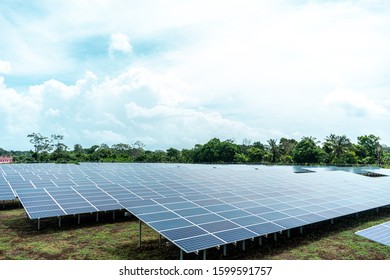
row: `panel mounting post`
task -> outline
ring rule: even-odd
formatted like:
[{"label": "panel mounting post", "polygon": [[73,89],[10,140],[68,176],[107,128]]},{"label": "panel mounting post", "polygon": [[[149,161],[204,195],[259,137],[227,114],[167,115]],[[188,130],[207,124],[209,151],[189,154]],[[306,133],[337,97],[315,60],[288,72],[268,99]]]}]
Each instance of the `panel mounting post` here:
[{"label": "panel mounting post", "polygon": [[379,208],[376,208],[376,212],[379,213]]},{"label": "panel mounting post", "polygon": [[61,217],[59,217],[59,229],[61,226]]},{"label": "panel mounting post", "polygon": [[161,234],[159,234],[158,242],[160,245],[162,241],[162,237]]},{"label": "panel mounting post", "polygon": [[332,218],[331,220],[331,224],[333,225],[334,224],[334,220]]},{"label": "panel mounting post", "polygon": [[138,248],[142,247],[141,246],[141,242],[142,228],[142,222],[143,221],[139,220],[139,233]]},{"label": "panel mounting post", "polygon": [[183,250],[181,248],[180,250],[180,260],[183,260],[184,258]]},{"label": "panel mounting post", "polygon": [[246,248],[245,247],[246,243],[244,239],[242,242],[242,249],[244,252]]},{"label": "panel mounting post", "polygon": [[274,241],[277,241],[277,233],[274,233]]},{"label": "panel mounting post", "polygon": [[97,211],[96,216],[96,222],[100,221],[99,220],[99,213]]},{"label": "panel mounting post", "polygon": [[287,237],[290,238],[290,229],[288,229],[287,232]]},{"label": "panel mounting post", "polygon": [[227,245],[223,245],[223,256],[226,256],[227,254]]},{"label": "panel mounting post", "polygon": [[303,227],[301,225],[300,230],[300,234],[303,234]]},{"label": "panel mounting post", "polygon": [[113,210],[113,220],[115,220],[115,210]]},{"label": "panel mounting post", "polygon": [[262,236],[259,236],[259,245],[262,246]]},{"label": "panel mounting post", "polygon": [[203,260],[206,260],[206,250],[207,249],[203,250]]},{"label": "panel mounting post", "polygon": [[80,225],[80,214],[78,214],[78,225]]},{"label": "panel mounting post", "polygon": [[38,230],[40,230],[40,219],[38,217]]}]

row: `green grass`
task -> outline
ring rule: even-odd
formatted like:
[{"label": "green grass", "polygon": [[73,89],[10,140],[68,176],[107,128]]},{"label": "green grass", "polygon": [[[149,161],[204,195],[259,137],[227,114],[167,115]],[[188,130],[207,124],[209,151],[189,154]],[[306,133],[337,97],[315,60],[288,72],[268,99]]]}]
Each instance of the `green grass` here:
[{"label": "green grass", "polygon": [[[179,259],[179,249],[175,246],[168,243],[163,238],[162,243],[158,243],[158,234],[146,225],[142,225],[142,246],[138,249],[138,221],[134,218],[124,217],[123,212],[117,214],[117,219],[113,222],[111,213],[99,215],[100,222],[95,222],[95,216],[91,215],[82,216],[81,225],[77,225],[77,217],[67,217],[62,219],[62,227],[58,229],[58,219],[46,219],[41,222],[41,230],[37,231],[37,223],[28,219],[23,209],[12,209],[13,205],[7,205],[7,209],[0,209],[0,259],[16,260],[47,259],[99,260],[148,259]],[[240,243],[228,246],[228,256],[224,257],[221,251],[216,249],[207,250],[207,259],[280,259],[285,260],[294,259],[323,259],[327,260],[342,259],[374,260],[385,259],[390,260],[390,248],[353,234],[357,231],[390,220],[390,208],[381,208],[380,212],[370,211],[359,215],[359,217],[352,216],[336,219],[333,225],[328,222],[307,226],[301,235],[297,229],[291,231],[291,238],[287,238],[286,234],[278,235],[278,241],[274,241],[272,236],[263,239],[263,245],[259,247],[257,238],[253,241],[246,241],[246,250],[242,251]],[[197,259],[202,257],[193,254],[187,254],[185,259]]]}]

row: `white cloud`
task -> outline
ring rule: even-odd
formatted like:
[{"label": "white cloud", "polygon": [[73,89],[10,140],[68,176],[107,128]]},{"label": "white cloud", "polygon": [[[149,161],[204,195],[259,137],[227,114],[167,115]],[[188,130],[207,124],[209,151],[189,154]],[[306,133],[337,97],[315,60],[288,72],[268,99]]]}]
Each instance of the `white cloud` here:
[{"label": "white cloud", "polygon": [[[0,36],[5,39],[0,49],[12,63],[13,88],[3,89],[7,93],[1,109],[6,114],[0,121],[6,127],[20,127],[45,128],[51,134],[60,125],[65,128],[71,138],[83,143],[84,131],[110,131],[127,136],[128,141],[143,139],[155,147],[163,147],[174,142],[179,146],[189,146],[213,136],[224,138],[250,138],[254,141],[291,136],[311,135],[320,139],[334,130],[350,136],[385,126],[390,108],[388,75],[390,62],[390,9],[387,1],[376,1],[379,5],[365,1],[260,1],[250,0],[206,3],[202,1],[180,1],[176,0],[137,2],[132,1],[94,2],[71,0],[41,7],[45,15],[13,16],[11,12],[6,18],[0,14]],[[19,108],[27,109],[28,105],[16,105],[17,102],[31,102],[29,119],[20,120],[4,107],[7,102],[16,114]],[[34,86],[22,88],[17,83],[21,77],[32,80]],[[49,109],[59,110],[61,118],[48,118]],[[390,134],[386,132],[381,137],[390,144]],[[361,116],[359,129],[355,126],[356,116]],[[329,89],[354,89],[352,93],[347,90],[329,91]]]},{"label": "white cloud", "polygon": [[11,67],[11,63],[8,61],[6,61],[0,60],[0,73],[6,73],[4,74],[10,73],[12,69]]},{"label": "white cloud", "polygon": [[122,33],[113,33],[115,34],[111,34],[109,49],[108,50],[111,57],[115,52],[121,52],[127,54],[131,54],[132,52],[132,47],[130,43],[130,40],[128,36]]},{"label": "white cloud", "polygon": [[127,137],[122,134],[109,130],[96,130],[92,131],[88,130],[83,130],[82,132],[85,138],[91,141],[94,141],[91,143],[100,144],[104,143],[110,145],[120,143],[127,143],[128,141]]},{"label": "white cloud", "polygon": [[60,116],[60,110],[51,108],[50,108],[45,112],[45,116],[52,117],[56,117]]},{"label": "white cloud", "polygon": [[357,93],[349,89],[336,89],[327,95],[324,101],[326,105],[335,107],[340,109],[344,111],[348,114],[357,117],[381,117],[386,116],[390,113],[386,108],[379,104],[375,101],[360,93]]}]

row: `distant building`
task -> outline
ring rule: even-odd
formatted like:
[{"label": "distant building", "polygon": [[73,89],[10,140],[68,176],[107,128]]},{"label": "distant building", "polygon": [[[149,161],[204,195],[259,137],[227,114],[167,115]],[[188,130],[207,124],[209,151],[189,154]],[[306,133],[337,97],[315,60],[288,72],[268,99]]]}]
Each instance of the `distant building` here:
[{"label": "distant building", "polygon": [[0,164],[7,163],[12,163],[13,161],[13,160],[12,156],[0,156]]}]

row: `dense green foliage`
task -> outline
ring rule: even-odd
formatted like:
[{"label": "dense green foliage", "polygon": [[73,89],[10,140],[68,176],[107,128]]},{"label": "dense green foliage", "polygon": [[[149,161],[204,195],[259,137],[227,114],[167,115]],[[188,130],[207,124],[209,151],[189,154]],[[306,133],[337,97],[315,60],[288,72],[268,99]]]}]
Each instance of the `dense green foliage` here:
[{"label": "dense green foliage", "polygon": [[320,164],[345,165],[368,164],[390,165],[390,148],[380,143],[380,138],[374,135],[366,135],[357,137],[357,143],[353,143],[347,136],[331,134],[325,138],[322,144],[313,137],[304,137],[299,141],[285,138],[277,139],[270,139],[264,144],[258,141],[253,143],[246,139],[243,144],[237,144],[230,139],[224,141],[214,138],[203,144],[197,144],[191,149],[185,149],[179,150],[173,147],[166,150],[159,150],[153,151],[145,150],[145,146],[142,142],[138,141],[131,145],[123,143],[115,144],[110,147],[106,144],[94,145],[88,148],[84,148],[79,144],[75,144],[72,151],[61,141],[65,138],[61,135],[53,135],[49,138],[37,133],[32,133],[27,136],[35,149],[30,151],[7,151],[0,148],[0,155],[12,155],[15,162],[54,162],[58,163],[77,162],[170,162],[193,163],[252,163],[275,164]]}]

